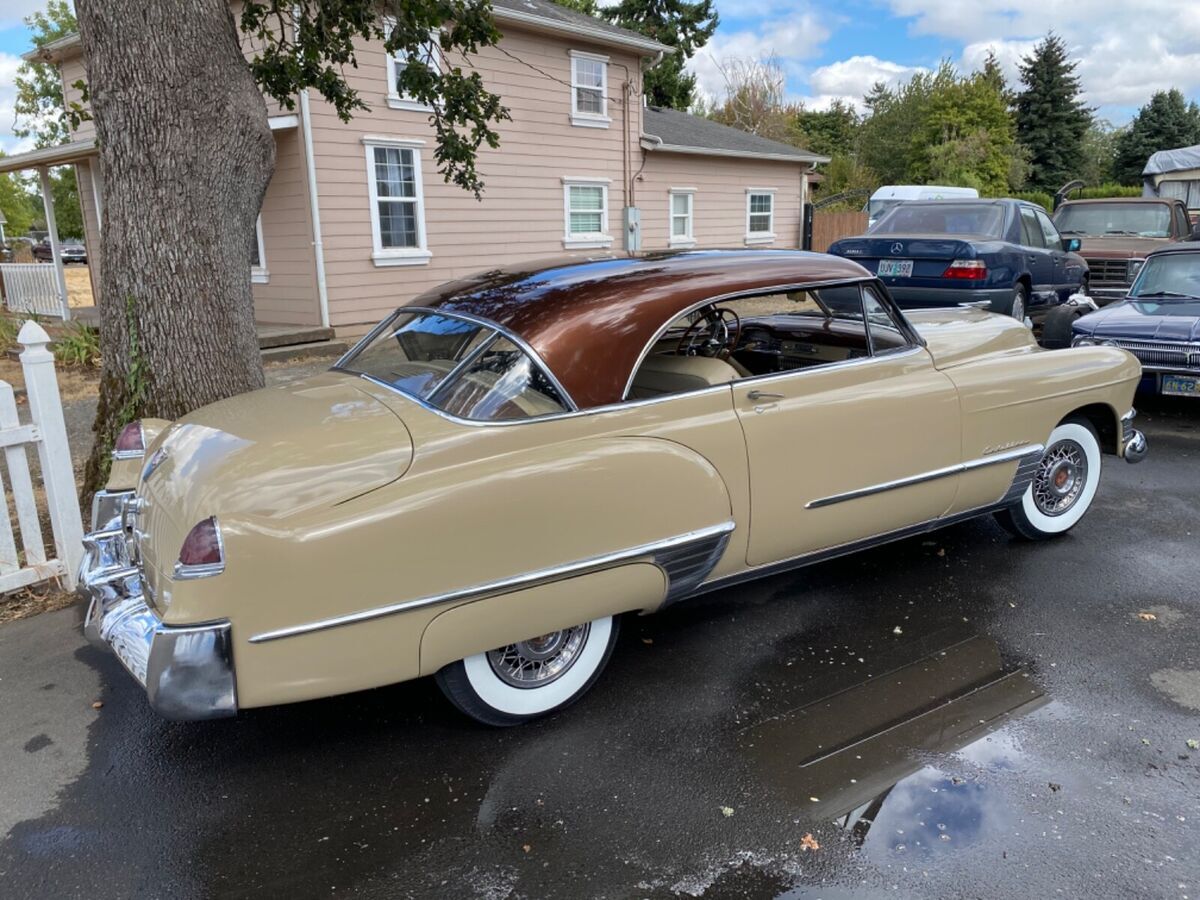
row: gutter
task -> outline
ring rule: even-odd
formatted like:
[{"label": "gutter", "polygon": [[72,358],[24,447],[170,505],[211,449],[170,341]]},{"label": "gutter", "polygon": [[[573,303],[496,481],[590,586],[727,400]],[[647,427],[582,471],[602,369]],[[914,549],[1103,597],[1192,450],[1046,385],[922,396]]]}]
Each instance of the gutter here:
[{"label": "gutter", "polygon": [[320,221],[317,181],[313,147],[308,89],[300,91],[300,122],[304,146],[305,165],[309,197],[310,214],[313,231],[313,243],[320,322],[322,327],[328,328],[330,323],[326,275],[324,261],[322,231]]},{"label": "gutter", "polygon": [[639,50],[659,54],[674,52],[675,48],[650,39],[631,34],[627,35],[585,25],[565,22],[534,14],[500,7],[493,7],[491,12],[494,20],[498,22],[506,21],[553,33],[585,38],[596,43]]},{"label": "gutter", "polygon": [[76,32],[64,36],[39,47],[34,48],[22,54],[21,58],[30,63],[57,62],[59,56],[62,52],[81,44],[80,33]]},{"label": "gutter", "polygon": [[814,165],[829,162],[831,158],[810,154],[790,154],[734,150],[667,144],[659,136],[643,133],[641,137],[641,143],[644,149],[683,154],[756,159]]}]

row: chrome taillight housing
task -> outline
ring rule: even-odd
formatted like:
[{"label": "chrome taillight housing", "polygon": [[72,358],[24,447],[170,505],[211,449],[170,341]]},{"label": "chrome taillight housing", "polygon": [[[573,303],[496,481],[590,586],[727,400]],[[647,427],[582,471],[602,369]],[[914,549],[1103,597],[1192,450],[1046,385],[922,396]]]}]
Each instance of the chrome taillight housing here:
[{"label": "chrome taillight housing", "polygon": [[142,457],[145,452],[145,434],[140,420],[129,423],[123,427],[116,440],[112,453],[114,459],[122,460]]},{"label": "chrome taillight housing", "polygon": [[174,567],[174,578],[182,580],[209,577],[222,573],[225,568],[224,546],[219,523],[214,515],[197,523],[186,536],[180,551],[179,558]]}]

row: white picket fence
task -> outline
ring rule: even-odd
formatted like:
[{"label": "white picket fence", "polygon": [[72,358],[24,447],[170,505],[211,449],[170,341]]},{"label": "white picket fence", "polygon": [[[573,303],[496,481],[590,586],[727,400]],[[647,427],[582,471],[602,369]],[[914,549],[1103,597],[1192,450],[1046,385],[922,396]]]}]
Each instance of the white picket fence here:
[{"label": "white picket fence", "polygon": [[0,267],[0,278],[3,282],[5,307],[13,312],[64,318],[64,305],[55,265],[34,263],[2,263]]},{"label": "white picket fence", "polygon": [[[24,348],[20,356],[28,400],[29,423],[21,424],[12,386],[0,380],[0,446],[4,453],[8,483],[0,475],[0,492],[5,506],[0,516],[0,593],[57,577],[67,589],[73,589],[82,554],[82,523],[53,355],[48,348],[49,336],[36,322],[26,321],[17,338]],[[31,445],[37,448],[41,480],[53,534],[54,556],[48,559],[39,518],[37,496],[25,448]],[[19,551],[13,527],[14,510],[20,540]]]}]

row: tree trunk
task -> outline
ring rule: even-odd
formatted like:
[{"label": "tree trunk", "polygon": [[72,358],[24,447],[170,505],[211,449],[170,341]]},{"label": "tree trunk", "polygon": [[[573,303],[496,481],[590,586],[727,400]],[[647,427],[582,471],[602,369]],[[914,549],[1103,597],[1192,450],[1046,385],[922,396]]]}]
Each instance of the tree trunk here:
[{"label": "tree trunk", "polygon": [[91,107],[98,138],[104,189],[100,312],[103,365],[93,451],[85,473],[84,494],[102,487],[115,434],[127,421],[144,416],[174,419],[198,407],[264,385],[255,329],[250,274],[256,218],[274,167],[274,146],[264,101],[243,56],[235,23],[225,0],[76,0],[76,10],[86,58]]}]

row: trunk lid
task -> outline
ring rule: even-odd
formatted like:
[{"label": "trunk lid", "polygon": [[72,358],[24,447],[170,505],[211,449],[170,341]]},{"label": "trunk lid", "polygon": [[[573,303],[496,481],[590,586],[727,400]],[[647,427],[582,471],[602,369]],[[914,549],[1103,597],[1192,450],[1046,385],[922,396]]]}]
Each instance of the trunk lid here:
[{"label": "trunk lid", "polygon": [[[850,238],[837,241],[830,251],[856,261],[873,273],[878,271],[878,262],[882,259],[913,260],[912,278],[941,278],[950,262],[956,259],[974,259],[977,255],[973,240],[984,242],[995,241],[994,237],[965,235],[953,238],[935,235],[883,235]],[[900,278],[894,283],[905,283],[908,278]]]}]

